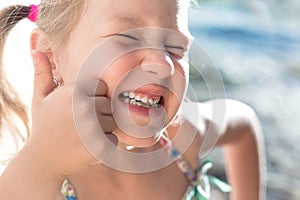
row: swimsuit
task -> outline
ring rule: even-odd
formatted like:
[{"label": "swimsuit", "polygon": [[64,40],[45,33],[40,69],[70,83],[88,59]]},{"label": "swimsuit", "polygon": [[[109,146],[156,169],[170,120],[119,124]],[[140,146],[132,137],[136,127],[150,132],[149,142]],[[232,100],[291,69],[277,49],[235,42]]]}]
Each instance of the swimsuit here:
[{"label": "swimsuit", "polygon": [[[176,158],[176,163],[178,167],[183,173],[189,181],[190,183],[186,191],[182,200],[208,200],[210,193],[210,182],[223,192],[230,192],[231,188],[228,184],[220,180],[213,176],[207,174],[208,169],[212,168],[212,164],[210,160],[207,160],[202,163],[196,172],[192,169],[190,165],[184,158],[178,150],[173,146],[171,141],[164,135],[160,140],[160,142],[163,146],[173,158]],[[71,183],[67,180],[65,180],[61,188],[61,192],[66,200],[78,200],[76,196],[75,190]]]}]

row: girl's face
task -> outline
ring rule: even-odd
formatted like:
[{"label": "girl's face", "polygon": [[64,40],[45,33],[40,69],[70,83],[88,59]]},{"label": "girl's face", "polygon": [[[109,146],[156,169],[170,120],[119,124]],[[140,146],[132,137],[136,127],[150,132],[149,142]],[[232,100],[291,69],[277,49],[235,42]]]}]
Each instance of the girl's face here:
[{"label": "girl's face", "polygon": [[[111,49],[106,49],[103,51],[117,51],[117,48],[125,44],[145,43],[154,44],[155,47],[143,48],[132,51],[125,54],[112,61],[110,65],[99,79],[105,82],[107,86],[107,96],[113,101],[114,109],[117,110],[121,106],[125,106],[130,109],[128,112],[133,123],[141,127],[147,126],[151,121],[149,114],[150,109],[159,114],[165,113],[165,118],[163,124],[165,126],[170,122],[175,115],[179,107],[180,101],[185,89],[186,80],[181,63],[183,56],[177,55],[183,53],[187,47],[188,40],[182,33],[187,27],[179,27],[179,23],[182,23],[179,18],[180,10],[178,0],[98,0],[90,0],[84,13],[81,17],[79,22],[72,32],[66,47],[67,53],[56,55],[58,62],[57,67],[59,75],[65,84],[74,82],[81,65],[97,45],[105,40],[112,39],[116,45],[112,45]],[[153,145],[157,140],[160,134],[154,134],[148,137],[143,137],[141,132],[141,137],[130,135],[124,132],[122,128],[117,128],[114,132],[121,142],[139,147]],[[154,79],[151,83],[143,84],[138,82],[139,77],[135,77],[129,74],[137,69],[138,69],[146,75]],[[133,105],[129,103],[133,98],[137,102],[141,99],[148,100],[146,104],[140,105]],[[133,80],[137,80],[137,86],[134,88],[127,86]],[[145,27],[145,30],[129,31],[130,30]],[[146,27],[157,27],[157,29],[147,29]],[[175,84],[177,88],[172,88]],[[172,29],[172,31],[166,29]]]}]

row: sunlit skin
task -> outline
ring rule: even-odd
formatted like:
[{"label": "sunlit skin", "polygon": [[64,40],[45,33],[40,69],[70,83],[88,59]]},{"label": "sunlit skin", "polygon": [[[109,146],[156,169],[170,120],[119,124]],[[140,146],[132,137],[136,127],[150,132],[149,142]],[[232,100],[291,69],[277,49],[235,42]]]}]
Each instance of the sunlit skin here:
[{"label": "sunlit skin", "polygon": [[[100,43],[110,38],[132,40],[126,36],[117,34],[132,29],[144,27],[155,27],[173,30],[182,36],[187,35],[187,22],[179,21],[180,5],[179,0],[90,0],[80,20],[68,38],[66,45],[58,45],[52,42],[48,35],[39,29],[34,30],[31,37],[32,56],[35,70],[33,102],[32,103],[32,132],[28,141],[25,146],[10,164],[0,178],[0,199],[18,200],[23,199],[63,200],[60,190],[63,182],[67,177],[76,189],[76,193],[79,200],[117,199],[146,200],[181,200],[186,191],[189,182],[175,162],[161,169],[146,173],[129,173],[118,171],[98,162],[87,150],[78,136],[73,118],[72,105],[74,89],[74,82],[81,65],[96,46]],[[180,129],[184,135],[189,136],[197,129],[197,133],[187,150],[181,153],[195,172],[199,166],[199,154],[204,136],[209,126],[213,127],[218,137],[217,145],[225,145],[228,179],[235,190],[231,193],[232,200],[259,200],[263,193],[261,189],[261,169],[260,127],[255,114],[252,109],[241,103],[234,101],[226,101],[226,110],[224,122],[219,128],[212,118],[212,103],[188,103],[200,110],[199,117],[202,127],[183,119],[181,124],[168,127],[166,134],[172,141]],[[121,90],[116,95],[119,106],[123,103],[118,99],[120,94],[133,89],[126,86],[127,79],[124,75],[140,66],[148,66],[154,63],[162,67],[169,78],[170,90],[160,86],[156,83],[144,85],[134,89],[134,92],[156,98],[154,92],[165,99],[162,104],[165,108],[167,113],[164,124],[168,124],[177,112],[180,101],[171,91],[173,83],[172,71],[184,77],[184,71],[180,63],[181,57],[168,50],[150,48],[133,51],[115,60],[100,78],[105,83],[107,91],[100,86],[100,93],[106,100],[114,97],[114,91]],[[105,123],[102,128],[115,134],[119,140],[118,144],[122,149],[125,143],[147,148],[135,148],[132,152],[139,153],[148,152],[161,148],[158,135],[148,139],[135,138],[117,129],[112,130]],[[130,106],[130,115],[135,123],[142,126],[149,124],[149,117],[144,110],[136,110],[136,106]],[[165,40],[176,41],[165,45],[186,47],[186,40]],[[53,76],[58,77],[61,82],[61,87],[53,92]],[[155,70],[142,68],[146,74],[158,76],[163,75]],[[96,150],[106,153],[101,146]],[[123,84],[119,84],[119,80],[124,80]],[[163,39],[162,35],[159,35],[158,39]],[[166,151],[165,156],[171,156]]]},{"label": "sunlit skin", "polygon": [[[172,78],[171,71],[173,67],[177,73],[182,74],[182,92],[185,84],[183,69],[177,60],[184,59],[171,52],[175,52],[174,48],[179,48],[186,49],[187,43],[187,38],[182,34],[181,39],[177,39],[180,32],[177,21],[177,10],[175,1],[167,1],[148,4],[150,3],[131,1],[121,1],[117,3],[109,1],[91,1],[84,15],[74,30],[66,48],[68,51],[62,52],[54,56],[57,61],[56,68],[57,72],[65,84],[67,84],[74,81],[81,64],[95,46],[113,36],[117,47],[112,47],[112,51],[116,48],[120,48],[121,41],[134,44],[136,36],[122,34],[118,34],[131,29],[143,27],[155,27],[171,29],[179,33],[173,36],[159,35],[155,37],[146,39],[155,41],[166,40],[166,45],[172,46],[172,49],[156,49],[152,48],[134,51],[122,56],[114,62],[105,72],[101,78],[106,84],[108,89],[107,96],[111,98],[116,88],[117,84],[124,76],[128,72],[138,66],[154,64],[168,68],[168,74],[164,75],[163,79],[169,78],[172,86]],[[172,94],[172,88],[167,89],[154,83],[151,85],[141,86],[135,91],[144,94],[143,96],[149,96],[158,93],[162,94],[167,115],[165,124],[169,123],[176,113],[178,109],[180,101],[176,95]],[[159,134],[147,139],[131,137],[118,129],[113,132],[117,135],[120,142],[136,146],[150,146],[157,142]],[[137,106],[133,106],[136,108],[131,109],[130,116],[137,125],[144,126],[150,123],[149,116],[136,112]],[[144,73],[157,73],[154,68],[152,71],[145,69]],[[130,8],[125,10],[122,8],[127,4],[131,4]],[[170,38],[178,36],[175,40]],[[90,27],[96,27],[91,30]],[[107,13],[103,16],[103,12]]]},{"label": "sunlit skin", "polygon": [[[148,1],[144,0],[140,1],[112,1],[108,0],[102,1],[94,1],[90,2],[84,15],[73,32],[70,40],[67,46],[68,50],[66,54],[62,53],[56,55],[57,64],[55,73],[59,74],[65,84],[74,81],[78,68],[95,45],[117,33],[128,30],[141,27],[157,27],[171,29],[179,31],[177,14],[176,1],[160,1],[162,0]],[[166,187],[174,189],[173,193],[168,195],[167,199],[180,199],[184,193],[188,183],[184,176],[178,169],[177,164],[173,164],[165,169],[147,174],[129,174],[115,171],[107,168],[101,165],[77,174],[70,178],[75,187],[78,187],[78,197],[83,196],[84,199],[97,199],[97,196],[114,199],[142,199],[146,198],[153,199],[162,199],[166,194]],[[107,85],[108,91],[106,96],[111,97],[115,89],[117,83],[123,76],[123,75],[137,66],[151,64],[159,64],[170,68],[173,65],[177,73],[183,74],[182,68],[178,62],[178,56],[172,56],[169,52],[151,49],[132,52],[123,56],[110,66],[101,78]],[[173,118],[178,108],[178,99],[169,91],[162,88],[155,88],[155,84],[137,88],[142,91],[159,89],[165,96],[165,106],[168,113],[166,124]],[[128,136],[117,129],[114,132],[120,141],[126,143],[138,146],[148,146],[157,142],[158,137],[147,139],[138,139]],[[196,168],[197,164],[197,151],[198,148],[195,144],[188,152],[190,155],[188,159],[192,165]],[[148,118],[135,112],[130,112],[132,118],[142,125],[147,124]],[[138,184],[140,192],[150,188],[152,191],[144,197],[134,194],[130,191],[135,190]],[[120,191],[124,192],[121,198],[118,194],[107,191],[107,185],[112,191],[115,186]],[[163,180],[164,176],[172,176],[177,180],[176,183]],[[182,41],[177,40],[177,43],[168,44],[174,46],[182,46]],[[148,148],[151,149],[160,148],[160,144],[158,143]],[[106,183],[104,187],[98,185],[99,180]],[[171,136],[177,133],[175,128],[170,134]],[[159,179],[161,183],[157,185],[156,180]],[[138,150],[144,153],[147,149]],[[129,7],[125,11],[123,7]],[[84,184],[87,180],[90,184]],[[128,198],[123,197],[125,193]],[[94,30],[89,28],[94,26]],[[105,13],[104,17],[101,13]]]}]

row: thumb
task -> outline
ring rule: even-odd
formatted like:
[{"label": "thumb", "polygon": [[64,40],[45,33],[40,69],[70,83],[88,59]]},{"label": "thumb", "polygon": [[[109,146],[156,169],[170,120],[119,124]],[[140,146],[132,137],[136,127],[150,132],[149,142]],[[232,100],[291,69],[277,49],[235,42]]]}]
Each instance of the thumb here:
[{"label": "thumb", "polygon": [[46,55],[39,51],[34,51],[33,53],[32,51],[32,56],[34,67],[34,84],[33,97],[33,101],[39,101],[46,97],[47,95],[53,91],[54,87],[52,71],[51,65]]}]

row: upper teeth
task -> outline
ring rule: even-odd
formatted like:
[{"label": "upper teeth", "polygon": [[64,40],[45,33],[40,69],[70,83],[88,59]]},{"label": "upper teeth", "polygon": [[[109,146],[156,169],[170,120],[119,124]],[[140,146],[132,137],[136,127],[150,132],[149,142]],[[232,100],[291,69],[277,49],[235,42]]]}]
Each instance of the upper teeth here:
[{"label": "upper teeth", "polygon": [[129,103],[133,105],[144,106],[148,107],[152,106],[156,106],[160,100],[160,98],[155,99],[149,98],[146,96],[142,97],[138,95],[136,95],[132,92],[123,92],[122,95],[124,97],[123,100],[125,103]]}]

